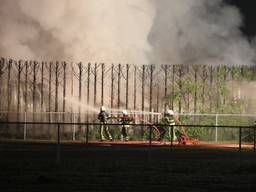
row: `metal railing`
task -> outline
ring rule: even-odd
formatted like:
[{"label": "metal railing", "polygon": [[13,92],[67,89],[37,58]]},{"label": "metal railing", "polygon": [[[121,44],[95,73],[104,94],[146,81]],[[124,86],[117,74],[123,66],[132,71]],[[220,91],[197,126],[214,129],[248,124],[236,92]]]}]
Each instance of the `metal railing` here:
[{"label": "metal railing", "polygon": [[[57,141],[61,140],[60,132],[61,128],[60,127],[61,125],[82,126],[86,126],[85,139],[86,144],[90,143],[89,138],[89,131],[88,127],[91,126],[98,126],[102,125],[100,123],[88,122],[36,122],[27,122],[29,121],[23,122],[8,122],[2,121],[1,120],[0,125],[57,125],[57,130],[56,135]],[[226,128],[234,128],[239,130],[238,134],[239,136],[239,150],[241,150],[242,140],[242,129],[252,129],[253,131],[253,142],[254,150],[256,149],[255,148],[256,126],[241,125],[237,126],[231,125],[195,125],[187,124],[185,125],[175,125],[175,127],[197,128],[219,128],[217,129]],[[149,133],[148,138],[149,145],[153,144],[152,143],[153,133],[152,127],[158,127],[162,126],[169,127],[169,133],[172,133],[173,133],[174,126],[165,125],[161,124],[144,124],[146,123],[141,124],[135,123],[137,124],[128,124],[132,127],[144,127],[148,128]],[[121,126],[120,123],[106,123],[107,126]],[[171,145],[173,145],[173,135],[171,134],[170,139]],[[24,129],[24,136],[26,133],[26,129]]]},{"label": "metal railing", "polygon": [[[19,127],[20,131],[24,133],[22,136],[25,141],[29,137],[30,125],[29,127],[30,122],[41,122],[41,125],[47,122],[53,123],[56,122],[71,123],[70,129],[68,134],[72,134],[72,139],[74,142],[77,138],[77,130],[81,122],[89,122],[93,123],[97,122],[96,113],[92,114],[83,113],[55,112],[6,112],[2,111],[0,114],[0,121],[15,122],[21,122],[23,125]],[[190,114],[183,113],[177,114],[180,118],[183,124],[200,124],[202,128],[205,125],[211,125],[211,128],[215,129],[204,129],[205,133],[206,133],[205,138],[200,137],[202,140],[207,138],[210,140],[214,140],[216,143],[225,140],[232,140],[234,134],[233,131],[226,130],[225,128],[219,130],[220,125],[227,126],[241,126],[250,124],[256,120],[256,114]],[[161,119],[160,113],[151,118],[153,123],[160,122],[156,119]],[[138,117],[135,123],[142,123],[141,118],[138,114],[134,114]],[[50,130],[45,127],[39,130],[45,134]],[[148,116],[144,115],[143,118],[150,119]],[[234,131],[237,136],[238,134],[235,129]],[[111,123],[117,122],[114,119]],[[251,134],[250,132],[247,136]]]},{"label": "metal railing", "polygon": [[[19,125],[23,124],[38,125],[55,125],[57,126],[56,135],[56,161],[60,163],[61,142],[61,125],[70,125],[85,126],[87,127],[85,141],[86,144],[90,144],[89,139],[89,131],[88,127],[91,125],[95,126],[99,126],[102,124],[98,123],[91,123],[87,122],[81,123],[61,122],[2,122],[4,121],[0,122],[0,125],[4,124],[7,125]],[[174,125],[177,127],[198,128],[228,128],[235,128],[239,130],[238,150],[241,154],[242,150],[242,129],[253,129],[253,149],[255,152],[256,148],[256,126],[246,126],[248,125],[240,126],[225,126],[221,125],[217,126],[209,125]],[[170,148],[172,149],[174,145],[173,140],[174,142],[174,137],[173,132],[174,126],[165,125],[161,124],[130,124],[128,125],[134,126],[138,126],[145,127],[149,128],[148,145],[150,152],[151,150],[153,138],[153,126],[155,127],[162,126],[166,126],[170,128],[169,132],[171,133],[170,138]],[[108,123],[105,125],[110,126],[120,126],[120,124],[118,123]]]}]

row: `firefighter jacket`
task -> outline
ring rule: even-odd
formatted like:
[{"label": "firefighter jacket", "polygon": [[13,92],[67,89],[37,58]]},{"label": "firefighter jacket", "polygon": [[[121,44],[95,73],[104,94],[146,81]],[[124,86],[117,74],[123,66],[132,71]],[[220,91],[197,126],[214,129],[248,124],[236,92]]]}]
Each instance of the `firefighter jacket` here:
[{"label": "firefighter jacket", "polygon": [[133,118],[128,116],[129,115],[124,115],[120,118],[120,122],[122,125],[129,126],[129,125],[134,119]]},{"label": "firefighter jacket", "polygon": [[165,115],[161,120],[161,122],[159,123],[171,126],[175,125],[175,123],[174,116],[169,116]]},{"label": "firefighter jacket", "polygon": [[101,111],[98,115],[98,120],[103,123],[106,123],[109,117],[109,114],[107,112],[103,111]]}]

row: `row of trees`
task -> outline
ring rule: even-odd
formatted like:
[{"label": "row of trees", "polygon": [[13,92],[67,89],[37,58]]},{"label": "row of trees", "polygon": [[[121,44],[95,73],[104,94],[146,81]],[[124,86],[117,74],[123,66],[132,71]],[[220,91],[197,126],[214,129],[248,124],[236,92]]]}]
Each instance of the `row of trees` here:
[{"label": "row of trees", "polygon": [[[125,108],[129,110],[144,111],[155,111],[162,112],[167,108],[172,108],[176,111],[182,113],[246,113],[247,101],[240,94],[242,82],[247,81],[252,82],[256,80],[256,72],[255,67],[249,66],[231,66],[221,65],[217,66],[203,65],[145,65],[93,63],[72,63],[63,61],[49,62],[14,60],[12,59],[0,58],[0,110],[7,112],[6,116],[1,115],[1,119],[14,120],[25,120],[20,115],[11,115],[16,112],[21,113],[26,112],[32,115],[27,117],[28,122],[30,120],[41,121],[44,113],[43,121],[54,121],[53,115],[48,115],[48,112],[67,112],[76,113],[76,121],[92,121],[96,117],[90,114],[96,112],[101,105],[105,105],[111,111],[113,108],[121,110]],[[141,117],[153,121],[151,115],[144,115]],[[71,121],[71,115],[70,118],[63,118],[63,121]],[[81,115],[87,111],[89,115]]]}]

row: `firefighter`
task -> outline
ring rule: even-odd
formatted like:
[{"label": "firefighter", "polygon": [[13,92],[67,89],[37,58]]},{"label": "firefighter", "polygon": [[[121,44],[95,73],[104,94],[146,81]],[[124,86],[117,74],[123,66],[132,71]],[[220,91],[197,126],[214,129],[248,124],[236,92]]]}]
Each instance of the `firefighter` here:
[{"label": "firefighter", "polygon": [[[167,110],[164,114],[164,116],[160,121],[161,126],[159,128],[160,134],[159,141],[162,141],[167,130],[168,129],[170,130],[171,127],[173,127],[173,140],[176,140],[175,130],[174,129],[175,121],[174,114],[173,110]],[[169,126],[166,126],[167,125]]]},{"label": "firefighter", "polygon": [[134,118],[133,118],[129,116],[127,111],[125,110],[123,110],[122,113],[122,117],[120,118],[121,128],[121,140],[125,139],[125,141],[128,141],[129,139],[127,132],[129,127],[130,129],[130,123],[134,121]]},{"label": "firefighter", "polygon": [[98,120],[99,120],[101,125],[100,126],[100,140],[102,141],[106,140],[105,137],[106,135],[111,142],[113,139],[109,131],[109,129],[107,125],[106,124],[109,118],[109,114],[106,111],[106,109],[103,105],[100,109],[100,113],[98,115]]}]

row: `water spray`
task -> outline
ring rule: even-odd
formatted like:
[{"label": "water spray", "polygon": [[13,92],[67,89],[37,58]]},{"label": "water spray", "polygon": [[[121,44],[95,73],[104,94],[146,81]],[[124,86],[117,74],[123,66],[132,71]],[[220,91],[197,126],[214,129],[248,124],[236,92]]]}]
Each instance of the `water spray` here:
[{"label": "water spray", "polygon": [[78,106],[83,107],[83,109],[89,111],[97,113],[98,111],[96,108],[86,104],[84,104],[80,102],[73,100],[75,99],[70,99],[66,97],[64,99],[69,102]]}]

